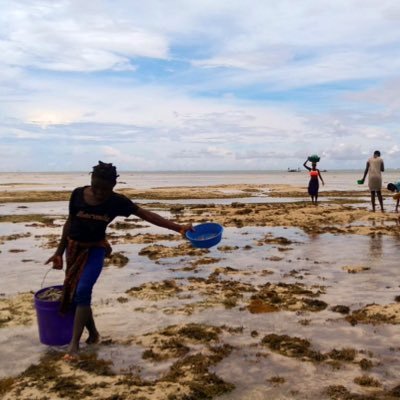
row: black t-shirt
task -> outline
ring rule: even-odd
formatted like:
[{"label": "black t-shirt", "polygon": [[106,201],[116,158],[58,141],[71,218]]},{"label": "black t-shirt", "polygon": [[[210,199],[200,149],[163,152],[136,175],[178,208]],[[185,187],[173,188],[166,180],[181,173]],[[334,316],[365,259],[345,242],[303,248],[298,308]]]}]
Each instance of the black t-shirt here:
[{"label": "black t-shirt", "polygon": [[107,226],[116,216],[128,216],[137,212],[138,206],[125,196],[113,192],[111,196],[104,202],[98,205],[94,206],[87,204],[84,200],[84,191],[87,186],[77,188],[72,192],[69,204],[69,211],[71,223],[69,233],[69,237],[74,240],[85,242],[96,242],[104,239]]}]

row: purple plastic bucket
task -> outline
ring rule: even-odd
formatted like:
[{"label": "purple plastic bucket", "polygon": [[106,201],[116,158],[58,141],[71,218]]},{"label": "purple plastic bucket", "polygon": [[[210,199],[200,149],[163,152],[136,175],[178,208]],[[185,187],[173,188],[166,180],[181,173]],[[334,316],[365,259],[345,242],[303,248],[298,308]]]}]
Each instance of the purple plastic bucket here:
[{"label": "purple plastic bucket", "polygon": [[44,288],[35,293],[34,298],[39,331],[39,337],[42,344],[54,346],[60,346],[68,344],[72,338],[74,317],[75,313],[74,309],[69,310],[63,315],[59,313],[60,301],[42,300],[37,296],[51,288],[62,289],[62,285],[61,285]]}]

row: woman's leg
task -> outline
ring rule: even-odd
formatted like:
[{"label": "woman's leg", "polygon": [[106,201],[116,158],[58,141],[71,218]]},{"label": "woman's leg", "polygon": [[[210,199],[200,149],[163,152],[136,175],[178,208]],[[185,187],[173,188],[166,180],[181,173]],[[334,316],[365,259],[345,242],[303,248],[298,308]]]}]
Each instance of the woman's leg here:
[{"label": "woman's leg", "polygon": [[319,188],[319,180],[317,179],[315,179],[315,204],[316,206],[318,202]]},{"label": "woman's leg", "polygon": [[79,343],[85,326],[90,318],[91,310],[91,306],[77,306],[76,308],[74,321],[73,332],[73,336],[68,348],[68,354],[74,354],[78,353],[79,349]]},{"label": "woman's leg", "polygon": [[87,344],[93,344],[98,343],[98,342],[100,338],[99,332],[97,330],[93,316],[92,310],[90,310],[90,316],[85,326],[87,329],[89,333],[89,335],[86,341]]},{"label": "woman's leg", "polygon": [[372,211],[375,212],[375,191],[371,191],[371,197]]},{"label": "woman's leg", "polygon": [[68,354],[73,354],[79,352],[79,344],[85,325],[89,331],[89,343],[97,342],[99,334],[96,328],[93,317],[91,306],[91,300],[92,290],[101,272],[103,266],[105,251],[103,248],[94,248],[89,250],[88,260],[85,266],[77,286],[74,299],[76,306],[73,331],[73,336],[68,349]]},{"label": "woman's leg", "polygon": [[318,180],[314,179],[310,179],[308,189],[308,191],[311,197],[313,205],[314,203],[315,205],[317,201],[319,185]]},{"label": "woman's leg", "polygon": [[381,191],[377,191],[377,195],[380,206],[382,212],[384,212],[383,203],[383,199]]}]

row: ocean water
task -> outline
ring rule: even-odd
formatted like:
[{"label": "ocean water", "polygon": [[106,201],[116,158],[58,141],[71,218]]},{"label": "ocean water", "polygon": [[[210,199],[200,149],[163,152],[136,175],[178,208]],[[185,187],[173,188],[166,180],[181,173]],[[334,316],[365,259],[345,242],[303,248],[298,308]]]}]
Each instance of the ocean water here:
[{"label": "ocean water", "polygon": [[[304,169],[299,172],[275,171],[199,171],[177,172],[136,172],[120,171],[117,188],[127,187],[141,189],[160,187],[191,186],[202,186],[232,184],[286,184],[296,186],[305,186],[308,182],[308,173]],[[63,173],[0,173],[0,190],[10,189],[15,190],[25,190],[29,189],[44,190],[70,190],[77,186],[87,185],[90,181],[90,174],[85,172]],[[321,173],[326,185],[320,190],[359,190],[366,189],[368,185],[358,185],[357,180],[362,178],[364,170],[334,170]],[[386,188],[387,183],[400,180],[400,170],[391,170],[383,173],[383,184]]]}]

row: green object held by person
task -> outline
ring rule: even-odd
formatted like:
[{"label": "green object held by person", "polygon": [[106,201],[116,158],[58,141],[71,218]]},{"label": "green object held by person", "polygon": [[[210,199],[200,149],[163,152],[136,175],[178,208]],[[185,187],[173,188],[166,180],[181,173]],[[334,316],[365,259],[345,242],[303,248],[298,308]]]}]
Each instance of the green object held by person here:
[{"label": "green object held by person", "polygon": [[318,162],[320,161],[320,157],[316,154],[312,154],[314,155],[310,155],[308,158],[308,161],[313,162]]}]

